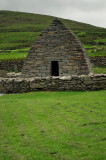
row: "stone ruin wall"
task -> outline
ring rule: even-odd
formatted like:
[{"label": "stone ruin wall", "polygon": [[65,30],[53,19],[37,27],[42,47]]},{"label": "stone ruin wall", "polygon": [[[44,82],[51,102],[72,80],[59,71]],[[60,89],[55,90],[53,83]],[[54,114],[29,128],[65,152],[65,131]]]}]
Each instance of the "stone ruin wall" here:
[{"label": "stone ruin wall", "polygon": [[79,91],[96,90],[105,90],[106,88],[106,74],[100,74],[98,75],[88,75],[90,76],[85,75],[77,76],[59,77],[54,77],[36,78],[1,78],[0,81],[0,93],[19,93],[35,91],[43,91],[41,90],[48,91]]}]

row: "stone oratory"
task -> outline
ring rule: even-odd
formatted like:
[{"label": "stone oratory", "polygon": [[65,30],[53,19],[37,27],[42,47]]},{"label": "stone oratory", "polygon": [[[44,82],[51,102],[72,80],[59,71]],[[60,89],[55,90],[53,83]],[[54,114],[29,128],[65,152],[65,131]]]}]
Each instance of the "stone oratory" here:
[{"label": "stone oratory", "polygon": [[91,68],[90,62],[84,49],[81,43],[74,33],[65,26],[60,20],[56,18],[53,21],[37,38],[31,47],[27,58],[24,64],[22,71],[22,77],[42,77],[61,76],[81,75],[86,75],[90,74],[92,69]]}]

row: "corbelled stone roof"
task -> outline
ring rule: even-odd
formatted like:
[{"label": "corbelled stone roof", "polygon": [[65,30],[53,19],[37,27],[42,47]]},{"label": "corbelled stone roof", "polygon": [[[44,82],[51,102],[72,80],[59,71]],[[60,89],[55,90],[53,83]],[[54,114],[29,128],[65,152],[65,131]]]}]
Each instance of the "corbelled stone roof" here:
[{"label": "corbelled stone roof", "polygon": [[52,76],[51,71],[52,73],[53,66],[51,65],[53,61],[54,63],[56,60],[58,64],[59,76],[79,75],[86,75],[90,73],[91,71],[91,66],[89,60],[85,51],[81,43],[74,33],[70,30],[57,18],[53,20],[53,21],[37,38],[33,44],[31,48],[25,63],[22,71],[22,75],[25,77],[41,77]]}]

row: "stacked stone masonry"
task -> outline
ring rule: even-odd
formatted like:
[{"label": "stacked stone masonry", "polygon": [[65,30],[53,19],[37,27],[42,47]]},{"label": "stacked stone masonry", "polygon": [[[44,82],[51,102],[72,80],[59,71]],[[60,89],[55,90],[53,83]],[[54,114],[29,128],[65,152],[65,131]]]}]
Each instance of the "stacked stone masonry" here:
[{"label": "stacked stone masonry", "polygon": [[101,74],[97,75],[89,75],[73,76],[75,75],[66,77],[65,76],[61,77],[52,77],[38,78],[40,77],[32,78],[1,78],[0,81],[0,93],[19,93],[35,91],[42,91],[40,90],[49,91],[47,90],[56,91],[78,91],[95,90],[102,90],[106,89],[106,74]]},{"label": "stacked stone masonry", "polygon": [[92,57],[90,58],[91,62],[94,66],[97,66],[106,67],[106,56],[95,56],[97,57]]},{"label": "stacked stone masonry", "polygon": [[[7,60],[5,61],[0,61],[0,70],[2,70],[15,72],[19,71],[17,72],[21,72],[22,69],[24,64],[24,60]],[[99,56],[97,57],[89,57],[91,62],[93,66],[97,66],[106,67],[106,56]]]},{"label": "stacked stone masonry", "polygon": [[90,62],[82,45],[74,33],[67,28],[60,20],[56,19],[55,19],[52,24],[51,24],[41,33],[33,44],[31,48],[27,58],[24,64],[24,66],[22,70],[22,77],[40,77],[53,76],[52,71],[52,63],[57,63],[59,70],[59,76],[79,75],[87,75],[92,72],[90,71],[92,70],[91,67]]},{"label": "stacked stone masonry", "polygon": [[11,71],[17,72],[21,72],[22,68],[24,64],[24,60],[9,60],[3,61],[5,60],[1,61],[0,62],[0,70]]},{"label": "stacked stone masonry", "polygon": [[[106,89],[106,74],[94,75],[90,72],[92,72],[92,68],[90,62],[82,45],[74,33],[71,32],[60,20],[56,19],[55,19],[51,25],[45,29],[33,44],[27,58],[25,62],[21,61],[15,65],[15,61],[12,63],[7,63],[4,70],[11,70],[13,66],[14,71],[21,71],[22,66],[23,66],[22,73],[15,78],[11,78],[11,74],[9,78],[0,78],[0,93],[21,93],[26,92],[43,90],[62,91],[76,91],[97,90]],[[3,67],[3,63],[1,62],[2,66],[0,66],[2,69]],[[10,68],[7,66],[11,66]],[[24,62],[24,67],[23,65]]]}]

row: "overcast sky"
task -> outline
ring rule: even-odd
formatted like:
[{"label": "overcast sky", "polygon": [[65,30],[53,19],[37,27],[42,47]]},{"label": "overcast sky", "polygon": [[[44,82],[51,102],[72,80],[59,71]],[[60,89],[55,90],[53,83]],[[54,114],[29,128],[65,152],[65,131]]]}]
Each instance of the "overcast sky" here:
[{"label": "overcast sky", "polygon": [[104,27],[106,28],[106,0],[0,0],[0,10],[7,10],[18,11],[34,13],[40,14],[49,15],[55,16],[67,19],[75,20],[81,22],[83,22],[97,26]]}]

